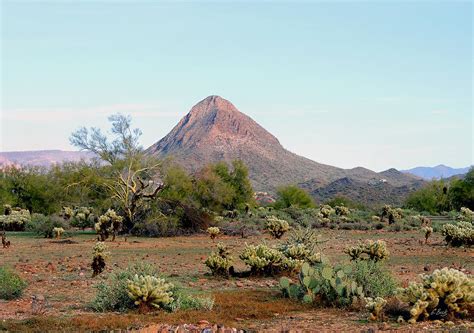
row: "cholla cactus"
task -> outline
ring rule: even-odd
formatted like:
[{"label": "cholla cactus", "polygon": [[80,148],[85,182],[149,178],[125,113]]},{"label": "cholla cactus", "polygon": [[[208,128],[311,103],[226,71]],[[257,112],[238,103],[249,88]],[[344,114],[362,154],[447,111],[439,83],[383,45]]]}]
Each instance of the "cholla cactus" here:
[{"label": "cholla cactus", "polygon": [[443,226],[442,233],[448,245],[456,247],[463,246],[470,246],[474,245],[474,227],[472,223],[468,222],[458,222],[457,225],[451,224],[446,224]]},{"label": "cholla cactus", "polygon": [[146,312],[154,308],[158,309],[171,303],[174,301],[172,292],[173,284],[167,282],[163,279],[148,275],[140,275],[136,274],[132,280],[128,280],[127,292],[129,296],[139,308],[141,312]]},{"label": "cholla cactus", "polygon": [[411,318],[409,322],[414,323],[419,319],[429,319],[431,314],[436,314],[445,313],[448,320],[458,316],[467,315],[469,310],[474,304],[474,279],[460,271],[454,269],[444,268],[440,270],[438,269],[429,275],[420,275],[422,283],[411,282],[407,288],[400,288],[397,292],[397,296],[401,301],[406,302],[412,307],[410,311]]},{"label": "cholla cactus", "polygon": [[457,218],[459,221],[466,222],[470,222],[472,223],[474,219],[474,212],[470,210],[470,209],[466,207],[462,207],[460,210],[460,213]]},{"label": "cholla cactus", "polygon": [[210,227],[208,228],[207,229],[207,233],[211,236],[209,237],[213,240],[219,235],[220,231],[221,230],[217,227]]},{"label": "cholla cactus", "polygon": [[109,236],[112,233],[112,241],[114,241],[117,233],[121,230],[123,218],[121,216],[117,215],[115,211],[110,208],[106,213],[99,217],[98,221],[95,225],[95,230],[100,236],[101,241],[105,241]]},{"label": "cholla cactus", "polygon": [[70,207],[66,206],[62,208],[60,215],[66,220],[68,220],[72,218],[74,214],[74,210]]},{"label": "cholla cactus", "polygon": [[393,208],[389,205],[384,205],[382,209],[381,217],[381,221],[387,218],[389,222],[389,224],[393,224],[394,223],[399,219],[403,217],[403,210],[399,208]]},{"label": "cholla cactus", "polygon": [[16,231],[20,231],[24,230],[27,223],[31,221],[31,217],[30,212],[26,209],[17,208],[12,208],[6,204],[5,213],[10,213],[5,215],[0,215],[0,229],[5,230]]},{"label": "cholla cactus", "polygon": [[375,299],[368,297],[369,298],[364,298],[366,305],[366,309],[370,311],[369,320],[374,321],[379,320],[383,320],[383,308],[386,306],[387,302],[384,298],[380,297],[376,297]]},{"label": "cholla cactus", "polygon": [[4,207],[4,215],[10,215],[12,211],[12,206],[8,204],[6,204],[2,207]]},{"label": "cholla cactus", "polygon": [[428,242],[428,240],[431,235],[433,231],[433,228],[429,226],[425,226],[421,228],[421,230],[424,234],[425,238],[425,244],[429,243]]},{"label": "cholla cactus", "polygon": [[105,268],[106,265],[105,260],[108,256],[109,254],[107,251],[107,247],[104,242],[97,242],[94,247],[93,250],[93,261],[91,266],[93,270],[93,277],[97,276],[98,274],[102,273]]},{"label": "cholla cactus", "polygon": [[266,227],[266,229],[274,238],[279,239],[289,230],[289,225],[287,221],[279,219],[275,216],[271,216],[267,218]]},{"label": "cholla cactus", "polygon": [[276,249],[271,248],[264,244],[254,245],[246,245],[246,246],[240,257],[244,262],[246,264],[251,267],[251,273],[256,274],[272,275],[289,268],[287,267],[293,264],[287,261],[289,260],[281,252]]},{"label": "cholla cactus", "polygon": [[[85,228],[93,226],[94,217],[93,210],[92,208],[88,207],[78,207],[73,210],[71,224],[72,226],[80,228],[84,230]],[[65,214],[69,214],[70,212],[65,210],[64,212]],[[65,207],[66,210],[69,207]]]},{"label": "cholla cactus", "polygon": [[372,216],[371,217],[372,222],[376,223],[381,221],[381,220],[379,216],[374,216],[376,215]]},{"label": "cholla cactus", "polygon": [[329,218],[333,213],[334,215],[335,211],[331,206],[327,205],[324,205],[320,207],[320,213],[322,218]]},{"label": "cholla cactus", "polygon": [[350,256],[352,260],[368,260],[379,261],[387,259],[389,256],[389,252],[384,241],[380,240],[375,241],[371,240],[367,240],[367,241],[363,243],[359,242],[357,246],[348,248],[343,251]]},{"label": "cholla cactus", "polygon": [[336,214],[336,215],[341,216],[345,216],[349,215],[350,211],[349,208],[348,208],[344,206],[336,206],[334,210]]},{"label": "cholla cactus", "polygon": [[218,243],[217,248],[217,252],[212,252],[210,256],[206,259],[205,264],[211,271],[213,275],[216,275],[228,277],[230,274],[230,269],[233,263],[233,258],[230,253],[227,247],[223,243]]},{"label": "cholla cactus", "polygon": [[319,249],[319,245],[324,242],[315,231],[316,230],[299,228],[298,229],[294,229],[290,232],[287,241],[280,247],[280,251],[289,259],[294,260],[298,270],[303,263],[306,262],[313,264],[321,261],[321,254]]},{"label": "cholla cactus", "polygon": [[64,229],[61,227],[54,227],[53,229],[53,233],[57,239],[60,239],[62,234],[64,233]]}]

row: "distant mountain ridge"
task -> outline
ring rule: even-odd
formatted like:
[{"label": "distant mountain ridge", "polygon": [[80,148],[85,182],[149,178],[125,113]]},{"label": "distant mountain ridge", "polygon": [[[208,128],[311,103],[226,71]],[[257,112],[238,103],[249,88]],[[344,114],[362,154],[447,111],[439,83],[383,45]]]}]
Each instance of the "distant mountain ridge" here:
[{"label": "distant mountain ridge", "polygon": [[235,159],[241,159],[249,168],[249,175],[255,190],[262,191],[274,192],[278,186],[289,184],[299,184],[317,197],[317,190],[325,187],[340,179],[348,178],[355,181],[344,183],[349,187],[346,192],[351,193],[350,197],[354,197],[354,192],[350,187],[357,183],[357,189],[362,184],[371,188],[376,184],[383,183],[395,188],[404,188],[400,192],[406,193],[421,186],[422,180],[415,176],[404,174],[392,169],[379,173],[360,167],[349,169],[344,169],[319,163],[293,153],[285,149],[275,137],[249,117],[241,112],[230,102],[219,96],[209,96],[195,105],[165,137],[147,149],[145,153],[161,158],[171,157],[176,162],[191,172],[195,172],[207,164],[222,161],[229,162]]},{"label": "distant mountain ridge", "polygon": [[401,172],[414,175],[427,180],[446,178],[449,178],[453,176],[462,175],[466,174],[472,166],[463,168],[452,168],[445,165],[441,164],[433,167],[416,167],[411,169],[405,170],[401,170]]},{"label": "distant mountain ridge", "polygon": [[48,167],[55,164],[60,164],[68,161],[71,162],[77,162],[81,160],[90,161],[93,157],[95,155],[89,152],[54,150],[40,150],[36,151],[22,151],[0,152],[0,166],[13,166],[11,165],[19,166],[26,165]]}]

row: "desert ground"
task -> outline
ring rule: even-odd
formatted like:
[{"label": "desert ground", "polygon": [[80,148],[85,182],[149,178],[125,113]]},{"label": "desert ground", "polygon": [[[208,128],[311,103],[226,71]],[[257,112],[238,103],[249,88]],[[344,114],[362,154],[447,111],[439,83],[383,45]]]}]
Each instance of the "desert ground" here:
[{"label": "desert ground", "polygon": [[[0,262],[15,269],[29,283],[21,299],[0,302],[0,330],[14,331],[83,330],[93,331],[108,330],[140,330],[148,332],[160,330],[164,325],[193,324],[204,326],[222,325],[248,331],[290,331],[298,330],[321,331],[370,331],[383,330],[416,331],[424,329],[439,329],[434,323],[422,322],[415,325],[399,324],[394,320],[383,323],[368,323],[367,313],[344,309],[311,307],[282,297],[278,285],[279,278],[258,277],[225,279],[211,276],[203,262],[216,245],[207,235],[160,238],[118,237],[115,242],[107,242],[110,253],[105,272],[93,279],[90,265],[91,250],[97,238],[94,232],[74,232],[59,240],[44,239],[27,232],[9,233],[11,248],[0,250]],[[95,295],[95,285],[112,271],[140,261],[154,264],[168,280],[194,294],[212,295],[216,301],[213,311],[180,311],[173,313],[159,311],[148,314],[130,312],[126,314],[94,312],[89,306]],[[474,269],[474,253],[471,249],[447,247],[439,234],[434,234],[429,244],[422,244],[420,231],[389,232],[384,230],[370,231],[338,230],[320,229],[322,237],[328,241],[321,246],[323,253],[335,261],[348,261],[347,256],[342,253],[344,248],[365,239],[381,239],[386,241],[391,254],[386,264],[402,286],[420,274],[444,267],[454,267],[470,274]],[[268,244],[278,243],[265,234],[246,238],[225,236],[220,236],[218,241],[225,243],[237,254],[246,244],[257,244],[264,240]],[[39,309],[32,304],[32,298],[40,299],[43,305]],[[469,330],[458,325],[457,331]],[[246,269],[242,263],[236,270]]]}]

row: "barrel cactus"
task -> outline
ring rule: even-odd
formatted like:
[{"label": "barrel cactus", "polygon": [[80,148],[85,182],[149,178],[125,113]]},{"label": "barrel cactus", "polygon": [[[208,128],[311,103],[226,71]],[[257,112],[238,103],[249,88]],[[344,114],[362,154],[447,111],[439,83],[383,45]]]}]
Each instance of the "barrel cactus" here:
[{"label": "barrel cactus", "polygon": [[474,306],[474,279],[470,276],[460,271],[450,268],[436,269],[432,274],[426,275],[424,274],[420,275],[422,282],[411,282],[407,288],[400,288],[397,292],[397,296],[401,301],[406,302],[411,306],[409,323],[414,323],[421,319],[432,319],[439,318],[451,320],[457,317],[468,315],[469,309]]},{"label": "barrel cactus", "polygon": [[163,279],[148,275],[140,275],[136,274],[131,280],[127,280],[128,284],[127,288],[127,292],[129,296],[134,302],[141,312],[146,312],[153,309],[159,309],[173,302],[173,294],[172,290],[174,286],[170,283],[168,283]]}]

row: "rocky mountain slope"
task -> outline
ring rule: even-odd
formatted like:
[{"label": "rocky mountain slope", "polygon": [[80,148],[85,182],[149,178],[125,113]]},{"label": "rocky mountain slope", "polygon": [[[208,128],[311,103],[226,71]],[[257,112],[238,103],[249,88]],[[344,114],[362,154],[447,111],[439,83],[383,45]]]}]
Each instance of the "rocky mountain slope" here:
[{"label": "rocky mountain slope", "polygon": [[[252,182],[255,190],[274,192],[277,187],[286,184],[299,184],[318,197],[316,190],[331,186],[336,181],[342,179],[351,179],[355,183],[347,183],[347,193],[352,193],[350,197],[357,197],[355,194],[360,186],[366,187],[372,184],[383,183],[394,188],[410,189],[419,187],[420,182],[419,178],[401,173],[393,169],[380,173],[359,167],[352,169],[343,169],[319,163],[293,153],[285,149],[275,137],[249,117],[241,112],[230,102],[218,96],[209,96],[194,106],[190,111],[172,130],[168,135],[147,149],[147,153],[162,158],[172,157],[177,163],[192,172],[202,168],[205,164],[221,161],[229,162],[235,159],[241,159],[247,164]],[[391,189],[386,196],[393,192]],[[340,192],[344,192],[339,186]]]}]

